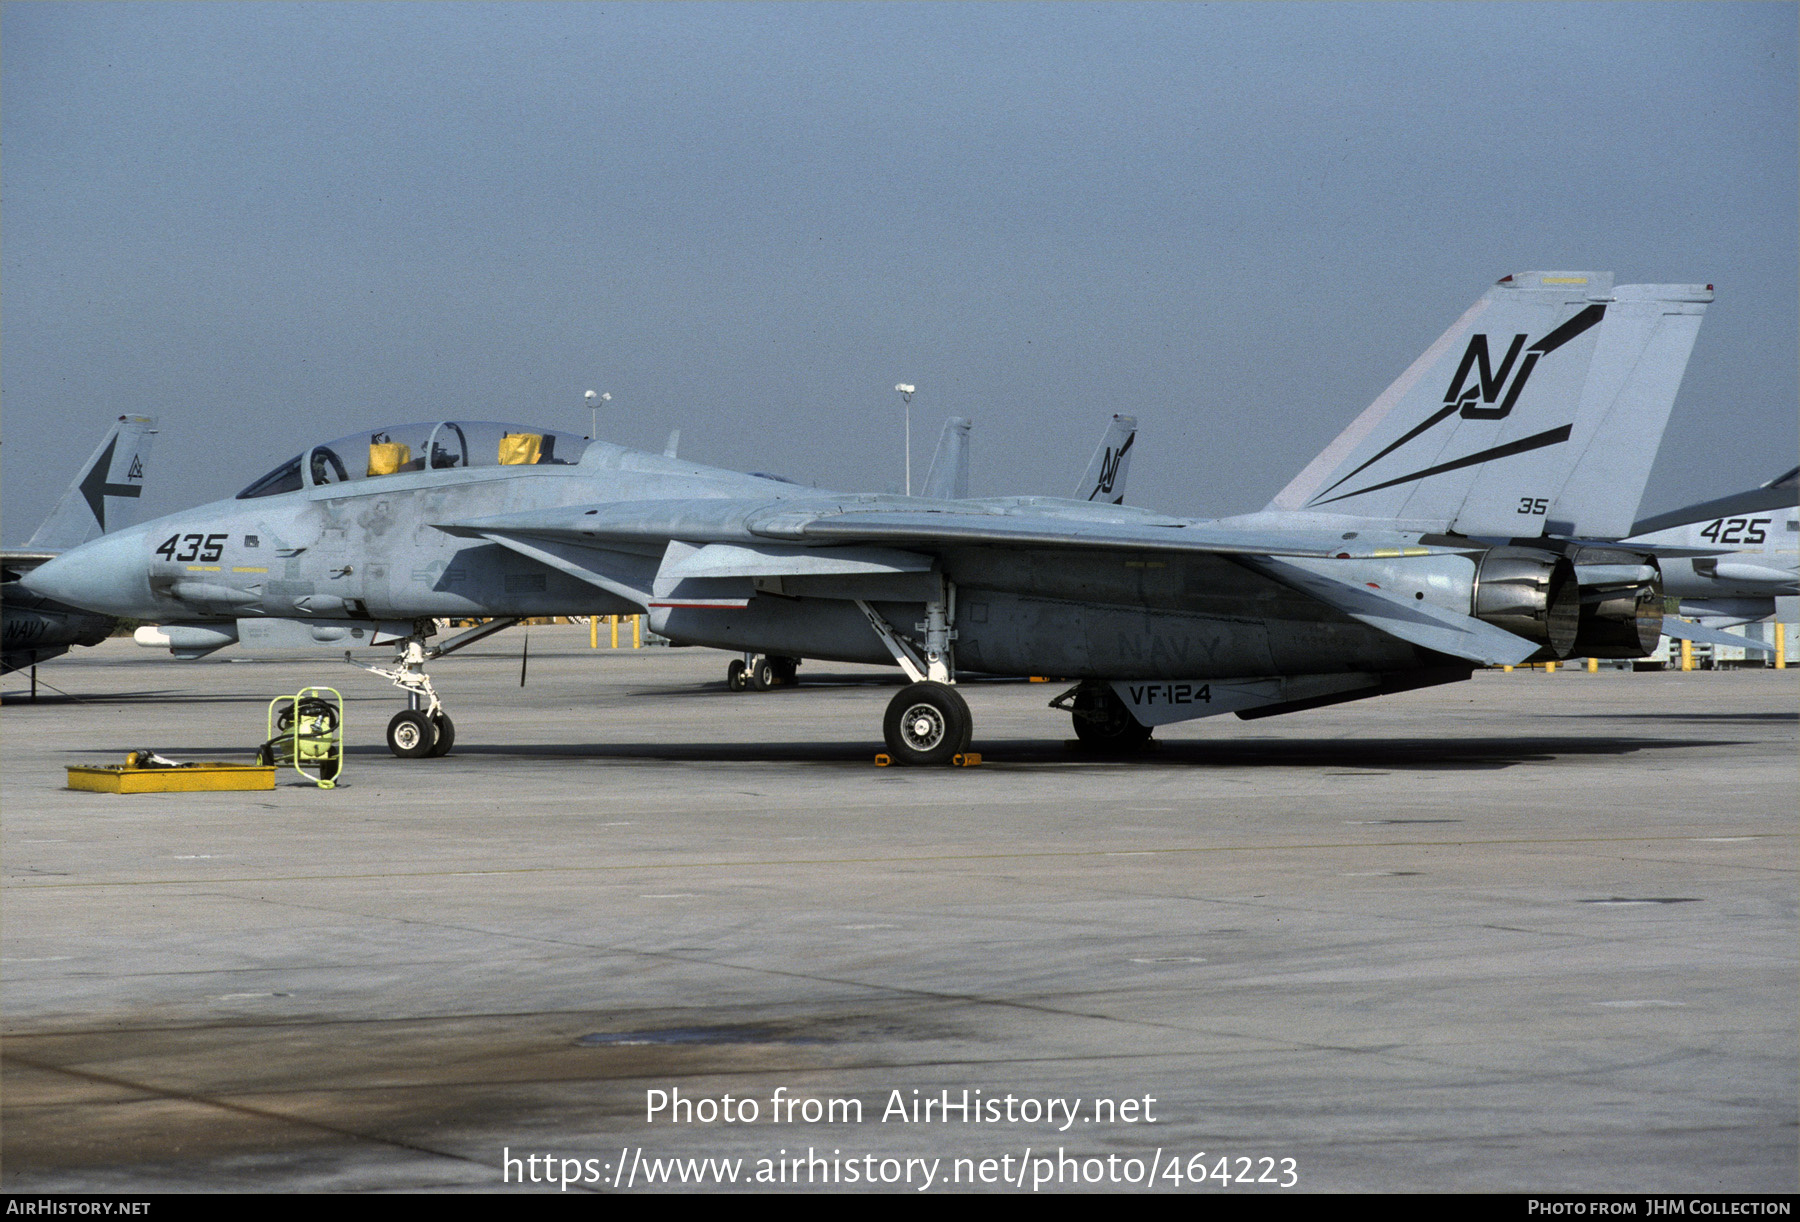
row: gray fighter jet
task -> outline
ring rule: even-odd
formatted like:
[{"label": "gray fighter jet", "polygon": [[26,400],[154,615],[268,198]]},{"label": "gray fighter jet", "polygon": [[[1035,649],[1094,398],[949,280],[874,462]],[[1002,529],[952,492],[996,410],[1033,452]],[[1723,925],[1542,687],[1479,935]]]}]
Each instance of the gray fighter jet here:
[{"label": "gray fighter jet", "polygon": [[75,646],[91,646],[109,637],[117,622],[115,615],[98,614],[42,596],[20,584],[20,578],[60,553],[127,524],[142,493],[151,447],[156,432],[154,418],[123,415],[111,428],[36,532],[23,547],[0,550],[0,673],[10,673],[62,655]]},{"label": "gray fighter jet", "polygon": [[1800,472],[1799,467],[1754,489],[1660,514],[1635,524],[1629,542],[1700,549],[1715,548],[1719,554],[1670,559],[1663,565],[1664,593],[1678,602],[1679,615],[1693,617],[1699,623],[1665,622],[1665,635],[1772,652],[1774,646],[1722,630],[1731,626],[1775,620],[1790,624],[1800,619]]},{"label": "gray fighter jet", "polygon": [[[1615,542],[1627,535],[1712,286],[1614,285],[1610,273],[1534,272],[1501,279],[1260,513],[1199,521],[1110,502],[1125,457],[1120,443],[1078,498],[969,498],[953,476],[926,480],[931,497],[834,493],[708,467],[554,431],[458,419],[371,429],[309,448],[227,499],[99,540],[42,566],[26,580],[45,596],[161,623],[157,642],[186,657],[235,643],[252,648],[392,646],[396,659],[381,672],[408,694],[387,735],[398,756],[441,755],[455,735],[424,664],[528,615],[648,612],[653,630],[677,642],[778,656],[897,664],[909,681],[888,705],[882,735],[896,763],[947,763],[970,746],[973,718],[955,683],[959,673],[1058,675],[1076,682],[1054,700],[1084,742],[1120,746],[1143,741],[1158,724],[1228,712],[1254,718],[1462,680],[1477,666],[1576,656],[1639,657],[1658,645],[1663,604],[1658,557],[1687,551]],[[489,625],[437,643],[433,617],[495,617]]]}]

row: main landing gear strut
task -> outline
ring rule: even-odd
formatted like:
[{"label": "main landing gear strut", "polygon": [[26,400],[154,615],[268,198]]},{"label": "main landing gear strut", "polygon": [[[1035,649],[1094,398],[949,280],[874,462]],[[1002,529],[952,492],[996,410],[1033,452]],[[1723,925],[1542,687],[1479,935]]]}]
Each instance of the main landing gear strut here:
[{"label": "main landing gear strut", "polygon": [[403,758],[438,757],[449,753],[455,741],[455,727],[424,670],[425,663],[470,645],[520,622],[518,617],[491,620],[435,646],[428,645],[429,631],[416,631],[402,641],[400,651],[391,667],[376,666],[357,661],[350,652],[344,656],[349,663],[389,680],[406,694],[408,707],[395,715],[387,726],[387,744],[394,755]]},{"label": "main landing gear strut", "polygon": [[883,721],[884,738],[893,762],[910,765],[944,765],[969,749],[972,738],[972,714],[955,686],[952,647],[954,639],[955,585],[940,577],[936,595],[926,602],[926,619],[914,628],[923,635],[924,649],[922,657],[912,640],[900,636],[879,612],[864,600],[856,601],[878,637],[912,681],[897,694],[890,703]]},{"label": "main landing gear strut", "polygon": [[1151,741],[1154,729],[1139,722],[1108,683],[1089,679],[1062,693],[1050,702],[1050,706],[1070,712],[1077,739],[1086,747],[1114,751],[1130,751],[1142,748]]}]

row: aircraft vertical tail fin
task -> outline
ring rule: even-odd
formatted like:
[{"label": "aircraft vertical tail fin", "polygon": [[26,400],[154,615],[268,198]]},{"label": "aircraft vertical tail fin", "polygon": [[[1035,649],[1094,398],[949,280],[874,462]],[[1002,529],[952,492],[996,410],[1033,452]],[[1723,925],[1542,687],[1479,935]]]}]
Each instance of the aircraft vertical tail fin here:
[{"label": "aircraft vertical tail fin", "polygon": [[1612,274],[1589,272],[1533,272],[1509,275],[1494,285],[1269,504],[1271,511],[1317,511],[1404,522],[1421,529],[1536,536],[1569,468],[1569,441],[1611,298]]},{"label": "aircraft vertical tail fin", "polygon": [[1544,520],[1547,533],[1590,538],[1621,538],[1633,533],[1633,522],[1706,308],[1714,296],[1711,285],[1624,285],[1614,290],[1568,448],[1574,458]]},{"label": "aircraft vertical tail fin", "polygon": [[154,417],[121,416],[99,445],[26,545],[30,549],[49,551],[70,549],[126,524],[134,515],[135,500],[141,497],[148,460],[156,430]]},{"label": "aircraft vertical tail fin", "polygon": [[1136,417],[1115,414],[1078,485],[1074,494],[1075,499],[1122,505],[1129,464],[1129,455],[1134,442],[1138,423]]},{"label": "aircraft vertical tail fin", "polygon": [[969,437],[972,423],[968,418],[953,417],[946,420],[920,495],[940,499],[966,499],[969,494]]}]

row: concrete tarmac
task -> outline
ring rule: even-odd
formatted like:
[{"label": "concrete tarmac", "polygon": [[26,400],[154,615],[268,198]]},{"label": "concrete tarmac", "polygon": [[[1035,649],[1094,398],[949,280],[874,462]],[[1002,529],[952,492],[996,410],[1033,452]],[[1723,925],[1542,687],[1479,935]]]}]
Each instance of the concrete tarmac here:
[{"label": "concrete tarmac", "polygon": [[[893,671],[809,663],[796,690],[730,694],[724,654],[698,650],[588,650],[585,630],[534,628],[524,689],[516,629],[433,668],[459,732],[448,758],[402,762],[381,741],[397,692],[332,660],[251,660],[235,651],[186,665],[117,640],[44,666],[38,703],[9,675],[0,725],[4,1022],[0,1186],[16,1191],[545,1189],[758,1188],[920,1191],[1364,1191],[1794,1192],[1800,1165],[1796,886],[1797,682],[1793,672],[1479,674],[1472,682],[1254,722],[1224,717],[1163,728],[1149,753],[1124,761],[1078,751],[1047,684],[969,684],[979,768],[874,768]],[[345,691],[351,747],[342,788],[321,792],[288,773],[273,793],[110,796],[67,791],[63,768],[149,747],[178,759],[243,757],[262,737],[267,700],[313,682]]]}]

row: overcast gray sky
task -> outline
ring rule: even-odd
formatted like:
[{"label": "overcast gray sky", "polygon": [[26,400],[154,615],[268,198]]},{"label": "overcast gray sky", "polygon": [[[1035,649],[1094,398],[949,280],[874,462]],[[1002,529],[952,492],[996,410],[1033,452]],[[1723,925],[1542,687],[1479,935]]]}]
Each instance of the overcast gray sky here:
[{"label": "overcast gray sky", "polygon": [[1171,512],[1210,516],[1259,508],[1497,277],[1536,267],[1610,269],[1622,280],[1717,284],[1644,508],[1652,511],[1759,483],[1796,463],[1800,219],[1796,7],[1790,4],[1350,5],[5,4],[0,16],[0,223],[5,540],[23,541],[113,416],[135,410],[163,418],[147,509],[158,514],[231,493],[305,445],[365,427],[449,416],[510,419],[586,431],[585,389],[612,392],[604,437],[657,450],[680,427],[684,457],[846,489],[885,490],[901,479],[899,380],[914,382],[915,465],[922,471],[944,415],[975,418],[975,493],[1068,493],[1112,410],[1142,417],[1129,499]]}]

